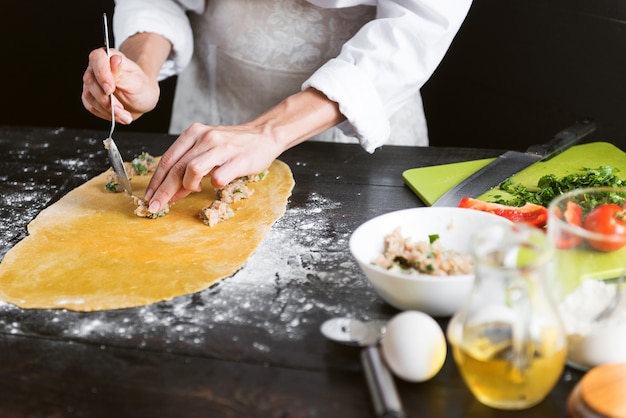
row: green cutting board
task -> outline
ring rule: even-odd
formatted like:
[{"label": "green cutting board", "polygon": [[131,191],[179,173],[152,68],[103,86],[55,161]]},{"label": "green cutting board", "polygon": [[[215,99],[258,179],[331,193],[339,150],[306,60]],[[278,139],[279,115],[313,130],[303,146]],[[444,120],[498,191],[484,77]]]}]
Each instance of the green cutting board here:
[{"label": "green cutting board", "polygon": [[[587,144],[576,145],[549,160],[535,163],[511,177],[514,182],[528,186],[536,186],[539,178],[546,174],[553,174],[559,177],[578,171],[585,167],[594,168],[604,165],[616,167],[621,171],[620,178],[626,178],[626,153],[612,144],[605,142],[596,142]],[[403,172],[403,180],[420,198],[423,202],[430,206],[445,192],[493,160],[492,158],[427,167],[410,169]],[[478,197],[484,200],[488,199],[492,194],[502,194],[501,191],[492,190]]]}]

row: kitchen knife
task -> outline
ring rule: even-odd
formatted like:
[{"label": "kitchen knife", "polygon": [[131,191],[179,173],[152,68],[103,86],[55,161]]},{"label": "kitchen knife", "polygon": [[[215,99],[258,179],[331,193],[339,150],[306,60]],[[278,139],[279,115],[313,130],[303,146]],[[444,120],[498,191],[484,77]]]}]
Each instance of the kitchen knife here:
[{"label": "kitchen knife", "polygon": [[557,133],[551,141],[541,145],[532,145],[525,152],[515,151],[508,151],[499,156],[493,161],[474,173],[442,195],[432,206],[447,207],[457,207],[462,197],[477,197],[499,184],[503,181],[527,167],[536,162],[549,159],[560,153],[581,140],[596,129],[595,123],[586,120],[577,123]]},{"label": "kitchen knife", "polygon": [[[115,114],[113,98],[113,94],[110,95],[111,105],[111,126],[109,135],[110,136],[103,141],[105,149],[107,150],[109,159],[120,183],[127,193],[132,196],[132,190],[130,182],[124,163],[123,159],[112,137],[115,126]],[[109,39],[108,22],[106,13],[103,14],[104,36],[104,40],[107,56],[110,61]]]}]

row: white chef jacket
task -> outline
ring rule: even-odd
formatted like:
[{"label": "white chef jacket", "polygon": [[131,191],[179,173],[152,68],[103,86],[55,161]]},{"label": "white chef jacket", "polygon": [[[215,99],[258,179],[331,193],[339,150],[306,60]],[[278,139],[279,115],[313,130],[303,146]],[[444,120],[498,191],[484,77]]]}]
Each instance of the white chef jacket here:
[{"label": "white chef jacket", "polygon": [[432,74],[443,57],[469,10],[470,0],[116,0],[114,27],[116,46],[137,32],[152,32],[164,35],[173,45],[172,53],[161,69],[160,79],[178,74],[170,132],[178,134],[195,121],[216,126],[247,122],[299,89],[314,87],[336,103],[347,120],[315,139],[343,142],[358,141],[369,153],[384,144],[411,145],[428,145],[427,131],[419,90]]}]

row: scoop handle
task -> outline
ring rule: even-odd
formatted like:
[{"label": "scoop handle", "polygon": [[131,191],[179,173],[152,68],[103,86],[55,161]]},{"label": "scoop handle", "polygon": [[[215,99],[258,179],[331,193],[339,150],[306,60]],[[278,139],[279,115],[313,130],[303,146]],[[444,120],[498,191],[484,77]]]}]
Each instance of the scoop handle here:
[{"label": "scoop handle", "polygon": [[379,349],[376,345],[369,345],[361,351],[361,360],[365,373],[369,389],[377,416],[381,418],[405,418],[400,399],[397,392],[393,378],[389,370],[382,360]]}]

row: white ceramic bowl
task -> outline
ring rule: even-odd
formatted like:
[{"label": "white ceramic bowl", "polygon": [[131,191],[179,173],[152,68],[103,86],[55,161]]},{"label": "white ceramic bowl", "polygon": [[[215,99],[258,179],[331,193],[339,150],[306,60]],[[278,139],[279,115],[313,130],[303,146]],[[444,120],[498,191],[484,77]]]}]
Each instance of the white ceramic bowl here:
[{"label": "white ceramic bowl", "polygon": [[465,254],[470,254],[470,239],[473,234],[489,225],[500,223],[508,224],[510,221],[500,216],[471,209],[450,207],[422,207],[390,212],[367,221],[356,229],[351,236],[349,244],[350,250],[369,281],[381,298],[391,305],[401,310],[418,310],[433,316],[443,317],[452,315],[461,308],[469,296],[473,284],[474,274],[463,275],[435,276],[426,274],[393,272],[372,264],[372,260],[384,251],[384,237],[400,226],[402,235],[413,241],[428,241],[428,235],[438,234],[443,248],[455,250]]}]

